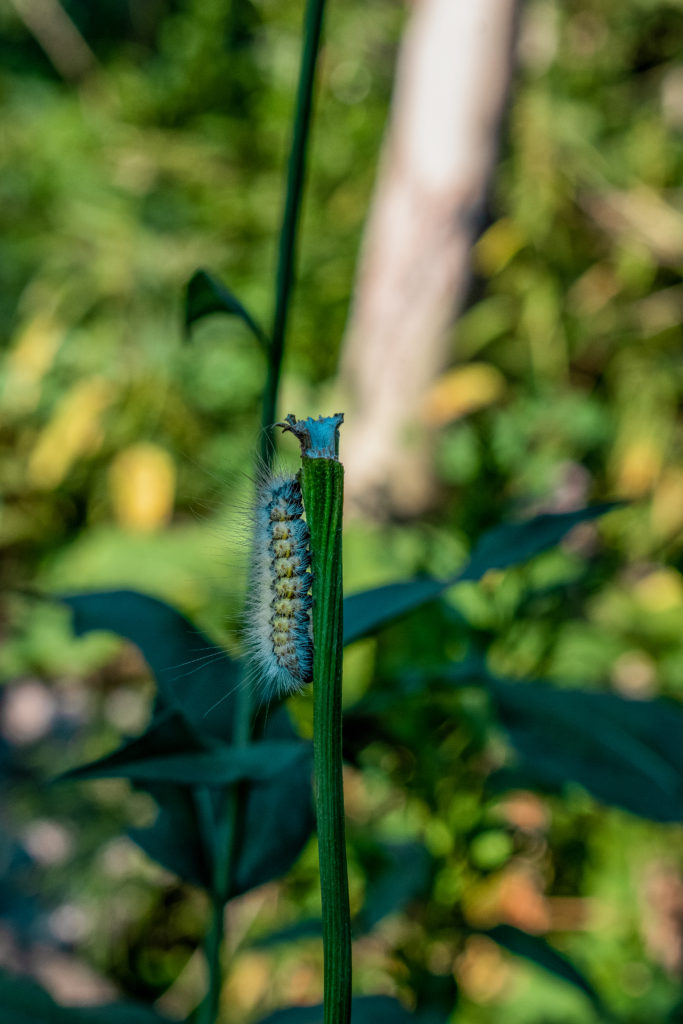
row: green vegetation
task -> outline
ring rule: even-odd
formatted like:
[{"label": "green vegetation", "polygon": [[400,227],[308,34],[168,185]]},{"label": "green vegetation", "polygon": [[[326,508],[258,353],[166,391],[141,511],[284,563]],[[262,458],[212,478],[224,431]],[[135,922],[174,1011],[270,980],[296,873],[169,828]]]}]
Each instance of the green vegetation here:
[{"label": "green vegetation", "polygon": [[[222,850],[232,850],[220,1022],[314,1023],[322,996],[320,895],[311,799],[312,702],[306,693],[256,720],[257,743],[230,744],[239,705],[239,617],[245,590],[243,507],[250,493],[243,471],[257,453],[267,361],[257,335],[270,324],[277,235],[301,40],[302,4],[224,0],[63,4],[96,57],[81,78],[61,78],[10,5],[0,11],[2,133],[0,137],[1,547],[4,575],[0,764],[5,775],[0,892],[3,1021],[156,1022],[188,1019],[208,991],[202,952]],[[679,1020],[683,966],[683,749],[681,344],[682,10],[664,0],[579,0],[571,5],[535,0],[523,10],[519,64],[468,308],[454,333],[454,372],[441,382],[447,416],[436,441],[441,502],[422,522],[345,527],[344,753],[355,988],[353,1023],[584,1024],[607,1017],[632,1024]],[[387,106],[403,11],[389,0],[331,5],[278,414],[326,411]],[[251,316],[193,316],[216,299],[211,277],[192,277],[200,266],[226,284]],[[238,791],[240,813],[216,814],[224,794]],[[59,1009],[95,995],[101,1009]]]}]

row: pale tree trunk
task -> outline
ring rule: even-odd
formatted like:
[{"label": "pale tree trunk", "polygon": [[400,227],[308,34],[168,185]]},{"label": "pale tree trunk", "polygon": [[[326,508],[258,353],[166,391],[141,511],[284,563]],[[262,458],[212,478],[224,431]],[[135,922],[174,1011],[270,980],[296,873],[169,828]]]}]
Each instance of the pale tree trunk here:
[{"label": "pale tree trunk", "polygon": [[352,308],[342,353],[342,378],[349,410],[344,448],[349,502],[377,514],[411,514],[428,504],[431,490],[429,433],[421,414],[426,392],[448,360],[448,334],[467,290],[470,248],[480,220],[486,189],[496,152],[499,127],[511,72],[516,0],[415,0],[399,56],[391,117],[365,236]]}]

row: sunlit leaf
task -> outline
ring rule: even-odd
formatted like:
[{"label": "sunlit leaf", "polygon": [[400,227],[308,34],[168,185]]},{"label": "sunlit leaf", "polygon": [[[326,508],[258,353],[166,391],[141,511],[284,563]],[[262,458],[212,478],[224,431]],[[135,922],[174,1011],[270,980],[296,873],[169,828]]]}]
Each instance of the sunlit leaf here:
[{"label": "sunlit leaf", "polygon": [[196,321],[210,314],[221,313],[238,317],[243,321],[267,353],[270,345],[267,335],[231,290],[206,271],[198,270],[187,284],[185,311],[185,324],[188,329]]},{"label": "sunlit leaf", "polygon": [[521,563],[557,545],[569,531],[580,523],[592,520],[618,507],[618,503],[605,503],[566,513],[540,515],[526,522],[506,524],[485,533],[477,543],[465,566],[459,572],[444,580],[421,578],[394,583],[349,596],[344,601],[344,643],[349,644],[376,631],[381,627],[435,599],[447,588],[458,582],[478,580],[490,570],[507,568]]}]

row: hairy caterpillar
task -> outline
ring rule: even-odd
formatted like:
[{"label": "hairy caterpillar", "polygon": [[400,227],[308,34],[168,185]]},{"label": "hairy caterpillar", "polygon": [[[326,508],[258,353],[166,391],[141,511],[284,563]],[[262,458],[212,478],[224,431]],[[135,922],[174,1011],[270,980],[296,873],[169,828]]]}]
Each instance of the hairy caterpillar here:
[{"label": "hairy caterpillar", "polygon": [[246,612],[245,637],[254,676],[265,698],[282,697],[299,691],[312,680],[313,651],[310,613],[312,604],[308,525],[303,518],[304,509],[300,487],[296,477],[265,475],[258,484],[254,529],[250,591]]}]

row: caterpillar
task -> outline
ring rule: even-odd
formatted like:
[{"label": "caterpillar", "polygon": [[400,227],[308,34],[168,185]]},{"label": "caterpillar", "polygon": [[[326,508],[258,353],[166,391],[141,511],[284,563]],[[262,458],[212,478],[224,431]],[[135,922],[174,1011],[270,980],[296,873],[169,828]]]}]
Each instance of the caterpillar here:
[{"label": "caterpillar", "polygon": [[265,701],[298,692],[312,680],[313,648],[311,622],[312,601],[308,526],[303,518],[304,509],[300,486],[295,476],[274,476],[267,474],[258,482],[249,597],[246,610],[245,638],[253,675]]}]

